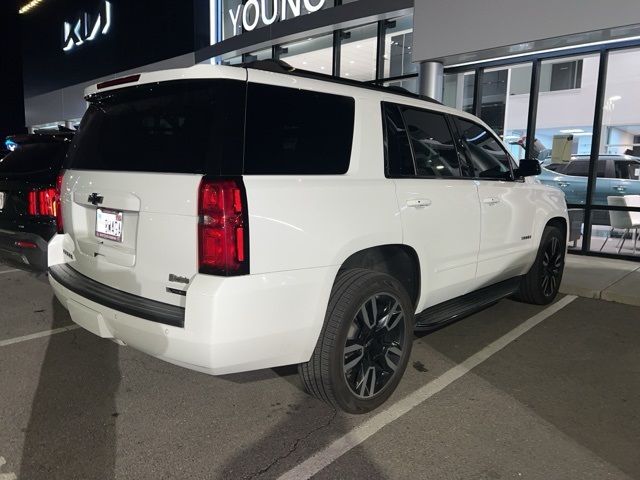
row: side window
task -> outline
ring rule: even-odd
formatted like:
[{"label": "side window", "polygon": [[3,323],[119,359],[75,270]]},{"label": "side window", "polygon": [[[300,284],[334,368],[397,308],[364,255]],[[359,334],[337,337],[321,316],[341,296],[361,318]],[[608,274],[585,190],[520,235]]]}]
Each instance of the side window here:
[{"label": "side window", "polygon": [[407,107],[400,107],[402,112],[412,145],[415,161],[416,175],[423,177],[460,177],[461,175],[459,159],[452,135],[444,115],[439,113]]},{"label": "side window", "polygon": [[393,177],[400,176],[415,176],[415,171],[411,149],[407,133],[399,110],[397,106],[391,104],[383,103],[384,129],[385,155],[388,174]]},{"label": "side window", "polygon": [[[564,173],[571,176],[585,176],[585,177],[589,175],[589,166],[590,162],[587,160],[574,160],[568,164]],[[603,178],[606,177],[606,160],[599,160],[597,168],[597,177]]]},{"label": "side window", "polygon": [[288,175],[345,174],[349,168],[353,138],[355,103],[354,98],[311,91],[250,83],[248,87],[245,146],[244,173],[248,175]]},{"label": "side window", "polygon": [[505,179],[509,179],[512,166],[513,168],[511,157],[500,143],[489,131],[477,124],[459,117],[455,117],[456,124],[458,128],[462,143],[470,163],[475,171],[475,177],[482,178]]},{"label": "side window", "polygon": [[589,161],[573,161],[565,168],[565,174],[573,176],[588,176]]}]

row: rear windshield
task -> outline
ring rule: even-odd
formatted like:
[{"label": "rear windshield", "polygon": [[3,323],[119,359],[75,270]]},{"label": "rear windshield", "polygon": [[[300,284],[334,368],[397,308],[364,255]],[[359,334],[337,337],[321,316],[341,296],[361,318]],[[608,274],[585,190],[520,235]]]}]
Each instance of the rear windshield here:
[{"label": "rear windshield", "polygon": [[239,174],[242,154],[242,139],[244,127],[244,102],[246,86],[245,82],[230,80],[189,80],[143,85],[106,93],[93,101],[85,114],[71,147],[65,168],[92,170],[161,172],[182,173]]},{"label": "rear windshield", "polygon": [[62,165],[69,143],[39,143],[37,144],[28,144],[20,145],[17,149],[0,159],[0,175],[24,174],[52,170],[59,171]]}]

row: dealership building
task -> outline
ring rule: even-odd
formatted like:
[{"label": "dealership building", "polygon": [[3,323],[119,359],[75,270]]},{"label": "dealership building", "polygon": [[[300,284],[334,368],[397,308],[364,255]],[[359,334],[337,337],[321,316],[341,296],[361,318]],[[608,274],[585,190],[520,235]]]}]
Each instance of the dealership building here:
[{"label": "dealership building", "polygon": [[[256,60],[280,59],[297,68],[385,86],[396,86],[438,99],[445,104],[478,115],[500,135],[516,158],[536,157],[543,162],[567,162],[575,155],[585,159],[573,175],[582,177],[580,185],[557,185],[565,191],[571,212],[570,249],[576,253],[636,256],[635,251],[613,248],[615,241],[600,249],[609,230],[611,212],[639,210],[607,204],[607,196],[634,193],[628,182],[640,181],[640,173],[631,157],[640,157],[640,9],[632,0],[583,1],[578,16],[571,2],[508,0],[468,2],[456,0],[444,3],[427,0],[192,0],[187,1],[117,0],[44,0],[25,4],[21,15],[26,125],[33,131],[64,125],[74,129],[86,108],[82,92],[87,85],[136,72],[184,67],[202,63],[236,65]],[[606,178],[599,165],[615,157],[615,178]]]}]

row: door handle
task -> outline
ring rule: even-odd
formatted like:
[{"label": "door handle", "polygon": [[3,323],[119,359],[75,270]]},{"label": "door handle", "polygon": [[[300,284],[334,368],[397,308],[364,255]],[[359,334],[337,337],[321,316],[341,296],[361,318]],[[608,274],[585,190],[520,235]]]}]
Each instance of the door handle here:
[{"label": "door handle", "polygon": [[484,199],[483,198],[483,203],[489,205],[494,205],[500,203],[500,199],[498,198],[492,197],[488,197]]},{"label": "door handle", "polygon": [[626,187],[622,186],[614,186],[613,189],[621,193],[625,192],[626,191]]},{"label": "door handle", "polygon": [[430,205],[432,203],[430,199],[412,199],[406,201],[406,205],[409,207],[418,208],[426,207]]},{"label": "door handle", "polygon": [[559,182],[557,183],[559,187],[564,188],[564,187],[568,187],[570,184],[566,182]]}]

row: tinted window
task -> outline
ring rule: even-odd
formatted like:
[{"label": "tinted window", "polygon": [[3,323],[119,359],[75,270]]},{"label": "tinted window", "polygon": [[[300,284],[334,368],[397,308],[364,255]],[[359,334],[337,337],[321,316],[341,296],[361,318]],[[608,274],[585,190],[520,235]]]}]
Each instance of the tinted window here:
[{"label": "tinted window", "polygon": [[[589,172],[589,161],[585,160],[574,160],[569,163],[566,168],[564,172],[566,175],[577,176],[588,176]],[[597,177],[604,178],[606,175],[606,161],[601,159],[598,163],[597,173]]]},{"label": "tinted window", "polygon": [[389,104],[383,104],[385,134],[384,138],[386,163],[389,175],[393,177],[398,176],[415,176],[415,171],[411,149],[409,142],[409,138],[405,129],[403,119],[397,106]]},{"label": "tinted window", "polygon": [[354,120],[354,98],[330,94],[257,84],[250,84],[248,88],[244,174],[345,174],[349,167],[352,144]]},{"label": "tinted window", "polygon": [[416,175],[420,176],[437,177],[457,177],[461,175],[458,157],[451,133],[444,115],[432,112],[405,107],[401,107],[406,126],[411,139],[415,160]]},{"label": "tinted window", "polygon": [[511,162],[511,158],[507,152],[491,133],[479,125],[469,121],[456,117],[456,122],[462,142],[469,161],[475,172],[474,176],[480,178],[490,178],[507,179],[512,166]]},{"label": "tinted window", "polygon": [[0,174],[4,175],[29,173],[50,170],[60,171],[69,143],[59,143],[48,143],[26,144],[20,146],[14,151],[7,154],[4,158],[0,159]]},{"label": "tinted window", "polygon": [[71,147],[65,168],[99,170],[198,173],[241,173],[242,137],[244,122],[244,98],[246,87],[245,82],[226,80],[198,80],[194,81],[179,81],[133,87],[105,94],[92,102],[82,121]]},{"label": "tinted window", "polygon": [[630,161],[614,161],[616,178],[640,180],[640,162],[632,160]]}]

